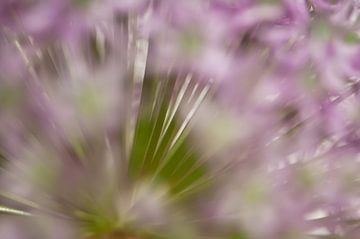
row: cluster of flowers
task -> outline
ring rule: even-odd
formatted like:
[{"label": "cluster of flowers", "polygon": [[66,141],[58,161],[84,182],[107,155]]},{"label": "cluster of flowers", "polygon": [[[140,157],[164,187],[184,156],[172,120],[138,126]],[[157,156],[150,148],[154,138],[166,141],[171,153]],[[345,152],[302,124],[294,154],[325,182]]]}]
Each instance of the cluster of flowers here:
[{"label": "cluster of flowers", "polygon": [[360,156],[360,2],[356,0],[19,0],[0,0],[0,213],[0,237],[7,239],[27,239],[46,238],[63,239],[180,238],[273,239],[337,238],[356,239],[360,237]]}]

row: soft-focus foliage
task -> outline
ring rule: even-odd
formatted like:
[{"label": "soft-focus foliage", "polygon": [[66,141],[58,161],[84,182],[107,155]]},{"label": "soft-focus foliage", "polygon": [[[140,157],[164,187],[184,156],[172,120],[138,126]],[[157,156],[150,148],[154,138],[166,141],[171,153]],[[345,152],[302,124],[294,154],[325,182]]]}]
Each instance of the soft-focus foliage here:
[{"label": "soft-focus foliage", "polygon": [[208,238],[231,239],[292,239],[331,238],[358,239],[360,235],[360,27],[360,2],[356,0],[0,0],[0,238],[9,239],[189,239]]}]

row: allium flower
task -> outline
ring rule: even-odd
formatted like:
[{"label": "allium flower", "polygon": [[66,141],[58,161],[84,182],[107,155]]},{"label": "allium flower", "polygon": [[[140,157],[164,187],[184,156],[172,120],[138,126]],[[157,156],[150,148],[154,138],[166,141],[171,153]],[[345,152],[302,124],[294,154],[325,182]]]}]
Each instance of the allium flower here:
[{"label": "allium flower", "polygon": [[193,0],[189,1],[163,0],[2,0],[0,4],[0,200],[0,237],[6,239],[52,238],[57,239],[129,239],[172,238],[278,239],[337,238],[356,239],[360,237],[359,185],[360,109],[359,98],[360,53],[359,26],[360,6],[357,0]]}]

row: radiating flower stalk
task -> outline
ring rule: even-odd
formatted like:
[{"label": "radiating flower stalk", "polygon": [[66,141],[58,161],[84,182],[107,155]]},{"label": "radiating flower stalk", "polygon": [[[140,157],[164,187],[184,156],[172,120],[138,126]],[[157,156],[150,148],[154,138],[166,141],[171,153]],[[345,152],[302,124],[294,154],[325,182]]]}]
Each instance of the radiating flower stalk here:
[{"label": "radiating flower stalk", "polygon": [[0,239],[32,239],[43,238],[66,239],[194,239],[204,238],[235,239],[290,239],[333,238],[356,239],[360,237],[359,163],[360,133],[359,83],[360,69],[360,2],[355,0],[58,0],[1,0],[0,8]]}]

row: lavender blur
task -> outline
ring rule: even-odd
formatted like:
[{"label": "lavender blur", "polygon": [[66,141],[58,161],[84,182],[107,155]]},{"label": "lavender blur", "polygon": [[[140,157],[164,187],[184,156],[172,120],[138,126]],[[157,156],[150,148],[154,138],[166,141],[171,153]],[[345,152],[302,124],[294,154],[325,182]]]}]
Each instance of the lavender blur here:
[{"label": "lavender blur", "polygon": [[0,0],[0,239],[35,239],[40,238],[63,239],[146,239],[151,238],[186,239],[210,238],[239,239],[290,239],[333,238],[360,239],[360,80],[360,2],[355,0],[50,0]]}]

